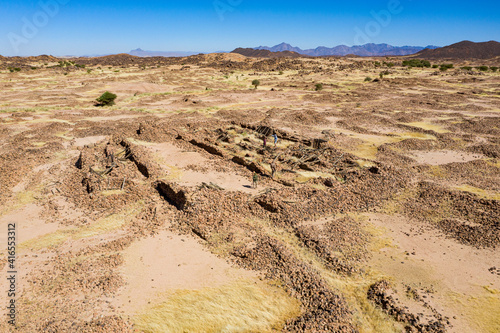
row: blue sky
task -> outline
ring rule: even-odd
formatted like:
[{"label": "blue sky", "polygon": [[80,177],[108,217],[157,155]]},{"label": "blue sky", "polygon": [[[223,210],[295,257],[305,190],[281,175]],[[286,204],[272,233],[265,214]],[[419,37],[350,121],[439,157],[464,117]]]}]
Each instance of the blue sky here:
[{"label": "blue sky", "polygon": [[0,0],[0,54],[5,56],[50,54],[57,55],[73,55],[106,54],[126,52],[139,47],[145,50],[164,51],[192,51],[199,52],[230,51],[237,47],[271,46],[284,42],[306,49],[319,46],[354,45],[368,42],[420,46],[433,45],[444,46],[463,40],[481,41],[500,40],[500,1],[485,1],[465,2],[461,1],[397,0],[371,1],[355,0],[349,1],[296,1],[224,0],[136,1],[120,0],[96,1],[60,0],[22,1]]}]

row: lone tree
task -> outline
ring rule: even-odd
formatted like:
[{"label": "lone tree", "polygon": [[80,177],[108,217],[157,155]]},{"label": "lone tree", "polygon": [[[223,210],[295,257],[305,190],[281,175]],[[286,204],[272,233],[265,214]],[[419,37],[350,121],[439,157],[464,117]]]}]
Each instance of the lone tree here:
[{"label": "lone tree", "polygon": [[97,100],[96,106],[111,106],[115,104],[114,100],[117,98],[117,95],[107,91],[101,95]]},{"label": "lone tree", "polygon": [[256,90],[257,88],[260,84],[260,81],[258,80],[253,80],[252,83],[253,87],[254,85]]}]

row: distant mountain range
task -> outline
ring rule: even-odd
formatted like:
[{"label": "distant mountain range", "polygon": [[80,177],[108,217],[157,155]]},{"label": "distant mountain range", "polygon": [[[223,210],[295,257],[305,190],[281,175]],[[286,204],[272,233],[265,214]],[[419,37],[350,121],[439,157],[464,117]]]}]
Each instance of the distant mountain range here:
[{"label": "distant mountain range", "polygon": [[440,47],[431,45],[425,47],[417,46],[403,46],[399,47],[386,44],[375,44],[371,43],[363,45],[358,45],[350,47],[345,45],[341,45],[330,48],[321,46],[314,49],[308,49],[304,50],[286,43],[282,43],[272,47],[260,46],[253,49],[259,50],[267,50],[273,52],[280,52],[289,51],[304,55],[313,56],[343,56],[347,55],[368,56],[402,56],[414,54],[425,49],[436,49]]},{"label": "distant mountain range", "polygon": [[275,52],[268,50],[263,49],[245,48],[237,48],[230,53],[235,53],[243,55],[247,57],[260,58],[297,58],[305,56],[293,51],[275,51]]},{"label": "distant mountain range", "polygon": [[[283,57],[294,58],[302,56],[310,56],[314,57],[323,56],[344,56],[348,55],[365,56],[410,56],[428,59],[491,59],[500,56],[500,43],[495,41],[483,42],[477,43],[469,41],[463,41],[448,46],[442,47],[430,45],[425,47],[417,46],[403,46],[399,47],[386,44],[375,44],[371,43],[363,45],[351,46],[341,45],[330,48],[321,46],[314,49],[308,49],[304,50],[286,43],[282,43],[272,47],[262,46],[251,48],[238,48],[230,52],[241,54],[248,57],[265,58],[272,58]],[[185,57],[199,54],[199,52],[190,52],[180,51],[176,52],[152,51],[146,51],[139,48],[126,53],[129,55],[140,57]],[[82,57],[99,57],[104,55],[88,55]],[[219,51],[215,53],[230,53],[226,51]]]}]

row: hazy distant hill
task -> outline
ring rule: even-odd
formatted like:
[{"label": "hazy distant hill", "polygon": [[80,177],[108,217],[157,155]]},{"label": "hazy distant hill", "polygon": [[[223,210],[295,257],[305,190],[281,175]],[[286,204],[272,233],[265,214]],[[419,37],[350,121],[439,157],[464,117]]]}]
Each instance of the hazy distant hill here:
[{"label": "hazy distant hill", "polygon": [[182,57],[194,55],[198,54],[198,52],[174,52],[152,51],[146,51],[139,48],[129,52],[127,53],[134,56],[143,57],[155,57],[159,56],[166,57]]},{"label": "hazy distant hill", "polygon": [[331,48],[321,46],[314,49],[303,50],[297,47],[294,47],[286,43],[282,43],[273,47],[261,46],[253,48],[257,50],[268,50],[272,52],[277,52],[290,51],[305,55],[314,56],[343,56],[351,54],[361,56],[401,56],[414,54],[426,48],[431,49],[435,49],[439,47],[430,45],[425,47],[417,46],[406,46],[398,47],[385,44],[372,44],[374,43],[349,47],[345,45],[341,45]]},{"label": "hazy distant hill", "polygon": [[469,41],[463,41],[447,46],[432,50],[424,50],[416,54],[415,57],[430,59],[489,59],[500,56],[500,43],[495,41],[483,42],[477,43]]},{"label": "hazy distant hill", "polygon": [[291,51],[286,50],[284,51],[276,51],[262,50],[258,50],[251,48],[238,48],[234,50],[230,53],[237,53],[243,55],[247,57],[270,58],[286,57],[291,58],[297,58],[302,56],[301,54]]}]

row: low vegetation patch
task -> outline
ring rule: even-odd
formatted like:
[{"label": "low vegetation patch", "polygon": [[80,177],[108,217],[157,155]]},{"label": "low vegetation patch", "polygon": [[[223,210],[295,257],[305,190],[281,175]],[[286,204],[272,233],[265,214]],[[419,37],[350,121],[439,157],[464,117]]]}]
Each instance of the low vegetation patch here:
[{"label": "low vegetation patch", "polygon": [[282,289],[266,284],[256,284],[250,281],[241,281],[216,288],[207,288],[200,290],[177,291],[164,302],[152,307],[135,318],[135,324],[141,331],[149,333],[164,332],[269,332],[281,329],[287,320],[296,317],[300,314],[300,305],[298,301],[289,297]]},{"label": "low vegetation patch", "polygon": [[117,95],[107,91],[104,93],[96,100],[97,102],[96,106],[111,106],[115,104],[115,102],[114,102],[117,97]]},{"label": "low vegetation patch", "polygon": [[402,62],[403,66],[410,67],[417,67],[422,68],[424,67],[429,68],[431,67],[431,63],[430,62],[426,60],[416,59],[413,59],[409,60],[405,60]]}]

